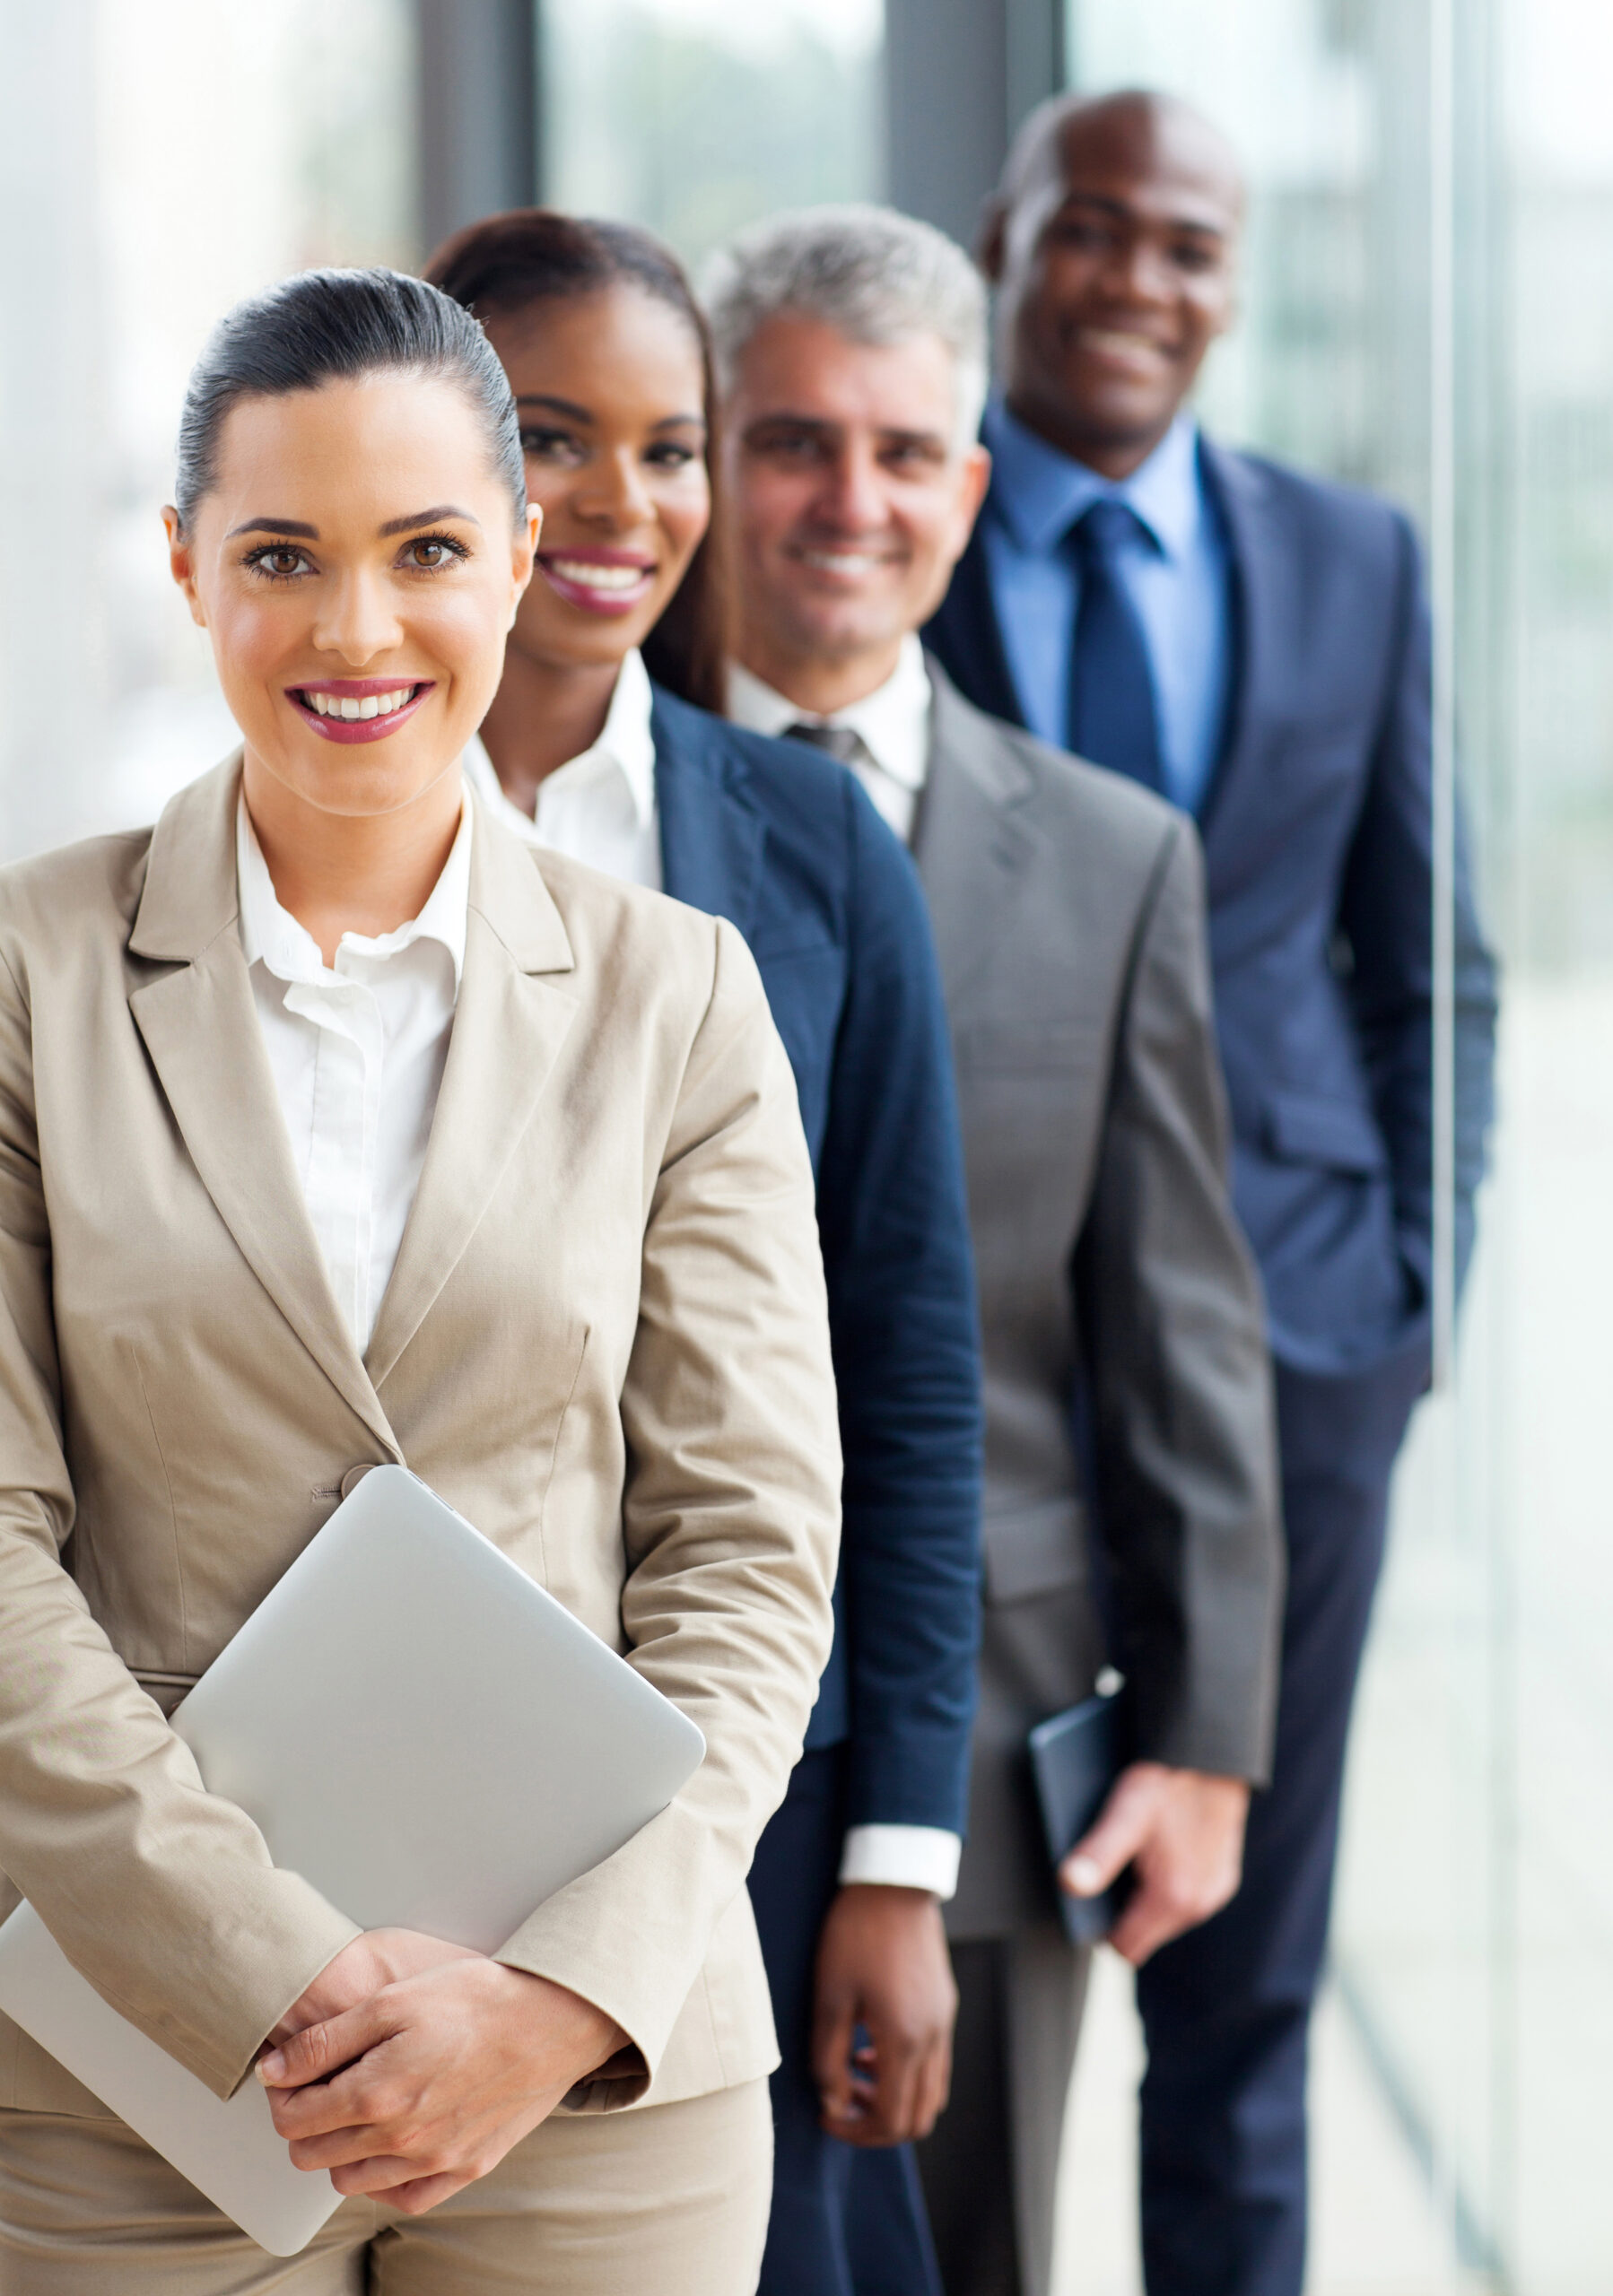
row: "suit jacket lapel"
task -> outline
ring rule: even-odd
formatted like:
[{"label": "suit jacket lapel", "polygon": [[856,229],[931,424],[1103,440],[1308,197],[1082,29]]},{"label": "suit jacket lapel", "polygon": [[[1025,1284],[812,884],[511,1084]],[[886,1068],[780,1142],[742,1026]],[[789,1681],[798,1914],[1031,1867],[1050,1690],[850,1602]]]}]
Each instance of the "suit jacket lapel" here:
[{"label": "suit jacket lapel", "polygon": [[402,1454],[330,1287],[300,1186],[262,1039],[239,934],[234,831],[240,763],[238,757],[181,793],[165,810],[153,833],[144,892],[129,943],[134,956],[171,965],[130,992],[131,1010],[198,1176],[253,1272],[319,1367],[392,1457]]},{"label": "suit jacket lapel", "polygon": [[981,709],[1020,727],[1025,724],[1024,707],[1014,681],[990,586],[981,522],[978,520],[940,608],[922,635],[953,672],[966,683]]},{"label": "suit jacket lapel", "polygon": [[678,720],[684,716],[658,692],[652,721],[664,889],[669,895],[707,913],[725,917],[749,938],[754,925],[766,831],[765,820],[745,789],[743,763],[728,746],[720,720],[710,720],[711,740],[696,744]]},{"label": "suit jacket lapel", "polygon": [[1287,560],[1274,529],[1269,490],[1259,464],[1201,440],[1200,449],[1206,478],[1225,520],[1234,570],[1235,659],[1227,740],[1201,813],[1201,831],[1212,880],[1219,855],[1242,845],[1239,823],[1249,806],[1264,807],[1259,765],[1263,747],[1262,730],[1281,709],[1282,663],[1292,651],[1293,597],[1287,577]]},{"label": "suit jacket lapel", "polygon": [[986,963],[1000,940],[1000,918],[1015,900],[1033,848],[1029,832],[1015,816],[1033,788],[1029,772],[988,718],[965,701],[931,657],[927,663],[935,693],[930,767],[915,839],[915,857],[929,907],[947,1008],[955,1020],[963,992]]},{"label": "suit jacket lapel", "polygon": [[575,962],[565,928],[531,851],[476,804],[466,957],[447,1060],[419,1187],[365,1360],[370,1377],[379,1389],[414,1335],[469,1243],[518,1144],[529,1125],[575,1015],[575,1001],[551,976],[570,973]]}]

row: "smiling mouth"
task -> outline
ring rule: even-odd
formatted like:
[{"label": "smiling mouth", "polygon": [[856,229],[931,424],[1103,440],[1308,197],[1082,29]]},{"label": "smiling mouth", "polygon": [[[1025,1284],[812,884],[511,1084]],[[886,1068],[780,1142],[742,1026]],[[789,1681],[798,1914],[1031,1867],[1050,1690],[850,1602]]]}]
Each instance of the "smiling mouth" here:
[{"label": "smiling mouth", "polygon": [[325,681],[287,688],[288,696],[301,715],[326,738],[339,743],[368,742],[386,737],[407,720],[436,683],[433,680],[389,682],[382,679]]},{"label": "smiling mouth", "polygon": [[391,715],[419,696],[420,683],[412,683],[357,698],[317,689],[294,689],[297,700],[304,709],[320,716],[336,718],[352,722]]},{"label": "smiling mouth", "polygon": [[567,602],[589,611],[610,614],[625,613],[641,602],[654,587],[658,569],[652,561],[614,561],[572,556],[565,552],[539,553],[537,562],[549,585]]},{"label": "smiling mouth", "polygon": [[1134,363],[1143,361],[1153,362],[1168,360],[1171,354],[1166,347],[1149,336],[1134,331],[1086,326],[1077,329],[1077,341],[1079,348],[1106,357]]},{"label": "smiling mouth", "polygon": [[850,549],[833,549],[817,546],[801,546],[793,553],[800,563],[811,570],[843,579],[857,579],[877,572],[894,561],[888,553]]}]

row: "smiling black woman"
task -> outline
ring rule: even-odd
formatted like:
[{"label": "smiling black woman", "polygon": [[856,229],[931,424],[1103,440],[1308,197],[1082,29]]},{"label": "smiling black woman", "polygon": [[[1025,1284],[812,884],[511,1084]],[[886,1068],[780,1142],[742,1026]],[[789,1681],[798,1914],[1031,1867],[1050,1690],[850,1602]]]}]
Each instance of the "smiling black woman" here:
[{"label": "smiling black woman", "polygon": [[799,740],[773,740],[722,721],[727,600],[711,503],[720,484],[717,396],[704,322],[671,256],[633,229],[525,210],[472,227],[434,257],[430,274],[483,317],[519,405],[530,493],[545,513],[540,569],[521,606],[502,683],[469,768],[530,836],[735,920],[750,942],[793,1067],[815,1172],[845,1453],[842,1613],[800,1764],[759,1848],[750,1880],[785,2060],[774,2076],[775,2203],[762,2286],[818,2289],[852,2145],[900,2147],[931,2126],[947,2092],[954,1994],[938,1902],[954,1888],[963,1813],[979,1601],[981,1412],[973,1280],[946,1018],[922,895],[908,857],[843,764]]}]

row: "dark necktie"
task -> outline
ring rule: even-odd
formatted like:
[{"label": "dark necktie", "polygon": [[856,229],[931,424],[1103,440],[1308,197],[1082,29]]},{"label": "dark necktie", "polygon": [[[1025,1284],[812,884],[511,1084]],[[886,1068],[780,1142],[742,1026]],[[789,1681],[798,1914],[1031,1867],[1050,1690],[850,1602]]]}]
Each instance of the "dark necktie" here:
[{"label": "dark necktie", "polygon": [[850,726],[800,721],[785,727],[783,737],[804,742],[830,754],[848,767],[867,758],[868,752],[860,735]]},{"label": "dark necktie", "polygon": [[1122,577],[1120,561],[1124,548],[1146,529],[1134,512],[1117,500],[1103,499],[1093,503],[1070,531],[1082,582],[1071,667],[1069,746],[1083,758],[1126,774],[1156,791],[1164,789],[1153,683],[1145,632]]}]

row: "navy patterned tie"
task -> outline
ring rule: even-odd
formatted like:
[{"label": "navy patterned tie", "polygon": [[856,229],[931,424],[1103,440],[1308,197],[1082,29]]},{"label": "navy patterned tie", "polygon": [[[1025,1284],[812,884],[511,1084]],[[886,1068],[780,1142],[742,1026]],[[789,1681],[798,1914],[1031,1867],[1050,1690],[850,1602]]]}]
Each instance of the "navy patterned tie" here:
[{"label": "navy patterned tie", "polygon": [[1157,792],[1164,788],[1152,675],[1144,629],[1123,580],[1120,561],[1126,547],[1147,529],[1125,504],[1106,497],[1091,505],[1069,534],[1080,570],[1081,589],[1071,668],[1069,746],[1083,758],[1126,774]]}]

